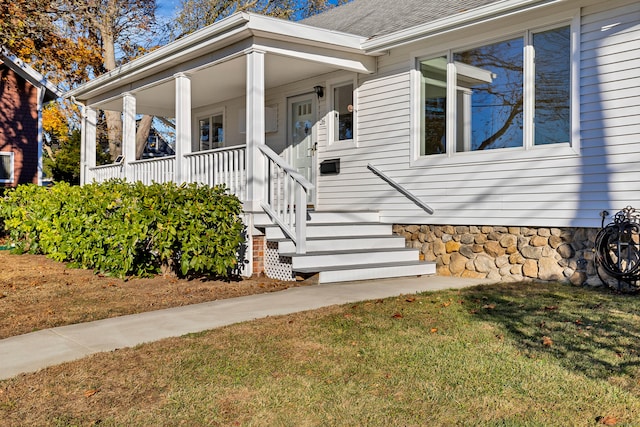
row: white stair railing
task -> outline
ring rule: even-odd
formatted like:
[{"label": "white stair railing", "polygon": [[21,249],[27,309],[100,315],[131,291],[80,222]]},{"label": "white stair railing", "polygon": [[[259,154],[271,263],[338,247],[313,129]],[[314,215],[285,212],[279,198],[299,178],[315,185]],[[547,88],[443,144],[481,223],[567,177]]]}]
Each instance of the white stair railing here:
[{"label": "white stair railing", "polygon": [[189,166],[189,173],[188,178],[189,182],[195,182],[212,186],[224,184],[230,190],[231,194],[235,194],[240,200],[246,200],[246,145],[241,145],[186,154],[184,157],[187,159]]},{"label": "white stair railing", "polygon": [[379,169],[370,163],[366,166],[369,170],[382,179],[395,189],[429,214],[431,215],[435,212],[431,207],[422,201],[416,196],[394,180],[386,175]]},{"label": "white stair railing", "polygon": [[296,245],[296,253],[301,254],[306,253],[307,193],[314,188],[313,184],[289,165],[276,153],[265,145],[259,145],[259,149],[264,155],[267,163],[266,172],[266,196],[261,206],[271,218]]}]

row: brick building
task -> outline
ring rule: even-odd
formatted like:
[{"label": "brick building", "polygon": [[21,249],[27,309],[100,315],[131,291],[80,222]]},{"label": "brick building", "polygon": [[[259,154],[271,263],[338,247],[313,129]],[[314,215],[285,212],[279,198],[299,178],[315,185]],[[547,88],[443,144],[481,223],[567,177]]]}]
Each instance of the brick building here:
[{"label": "brick building", "polygon": [[0,187],[14,186],[18,184],[29,183],[42,184],[42,108],[45,103],[55,99],[60,96],[59,90],[41,75],[0,45]]}]

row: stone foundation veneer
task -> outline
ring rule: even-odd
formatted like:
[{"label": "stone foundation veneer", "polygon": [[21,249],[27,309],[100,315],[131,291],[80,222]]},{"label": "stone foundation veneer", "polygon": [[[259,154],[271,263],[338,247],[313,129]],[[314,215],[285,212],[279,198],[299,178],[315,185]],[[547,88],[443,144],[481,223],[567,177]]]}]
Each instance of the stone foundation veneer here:
[{"label": "stone foundation veneer", "polygon": [[575,285],[587,284],[599,287],[600,281],[596,273],[594,261],[594,241],[599,228],[554,228],[477,226],[393,225],[394,233],[404,236],[408,247],[420,249],[426,261],[436,261],[437,275],[448,276],[482,278],[505,281],[541,280],[570,282]]}]

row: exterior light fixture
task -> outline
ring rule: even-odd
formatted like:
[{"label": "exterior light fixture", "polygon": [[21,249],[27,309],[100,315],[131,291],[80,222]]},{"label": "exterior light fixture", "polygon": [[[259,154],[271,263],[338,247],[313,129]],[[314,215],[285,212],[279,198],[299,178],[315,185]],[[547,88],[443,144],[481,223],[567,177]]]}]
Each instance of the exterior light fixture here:
[{"label": "exterior light fixture", "polygon": [[324,87],[319,85],[318,86],[314,86],[314,91],[318,98],[322,98],[324,95]]}]

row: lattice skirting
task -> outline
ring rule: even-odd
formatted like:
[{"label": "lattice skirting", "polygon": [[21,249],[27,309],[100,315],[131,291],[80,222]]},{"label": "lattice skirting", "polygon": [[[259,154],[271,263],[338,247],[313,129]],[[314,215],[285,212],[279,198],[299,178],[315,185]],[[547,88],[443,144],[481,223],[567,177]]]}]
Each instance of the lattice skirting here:
[{"label": "lattice skirting", "polygon": [[279,255],[277,242],[267,242],[264,257],[264,268],[266,276],[270,278],[286,281],[295,281],[295,276],[292,270],[292,261],[291,257],[285,257]]}]

